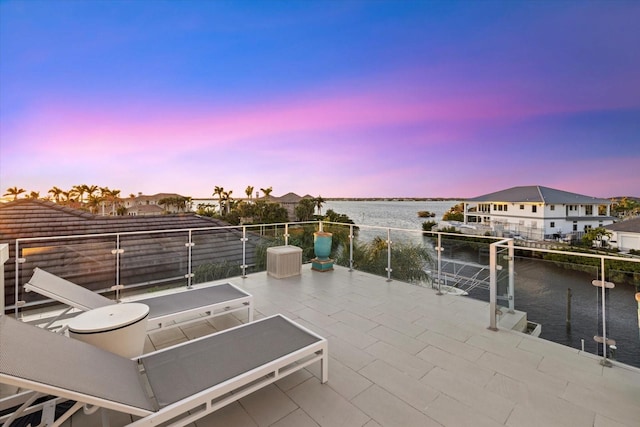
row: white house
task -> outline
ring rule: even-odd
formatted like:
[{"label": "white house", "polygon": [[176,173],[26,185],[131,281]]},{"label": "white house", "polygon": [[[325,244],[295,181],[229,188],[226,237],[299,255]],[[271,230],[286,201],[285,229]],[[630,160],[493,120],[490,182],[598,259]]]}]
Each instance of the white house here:
[{"label": "white house", "polygon": [[189,206],[190,198],[173,193],[159,193],[151,196],[139,194],[129,198],[121,199],[119,203],[127,209],[127,215],[134,216],[159,215],[167,213],[174,213],[185,212],[189,210]]},{"label": "white house", "polygon": [[610,239],[610,243],[613,247],[617,247],[621,252],[627,252],[630,250],[636,250],[640,251],[640,217],[637,218],[626,220],[606,226],[607,230],[612,232],[612,235]]},{"label": "white house", "polygon": [[611,201],[541,186],[519,186],[469,199],[464,202],[464,223],[481,231],[489,231],[496,236],[519,236],[532,240],[581,238],[582,233],[592,228],[603,227],[613,223],[614,218],[610,216]]}]

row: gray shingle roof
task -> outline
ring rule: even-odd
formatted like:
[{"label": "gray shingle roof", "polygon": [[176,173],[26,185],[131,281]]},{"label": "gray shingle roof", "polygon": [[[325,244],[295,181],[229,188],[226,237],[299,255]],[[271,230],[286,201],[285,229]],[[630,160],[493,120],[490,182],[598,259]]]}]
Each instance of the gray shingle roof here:
[{"label": "gray shingle roof", "polygon": [[542,186],[518,186],[492,193],[487,194],[466,200],[469,202],[500,202],[523,203],[527,202],[534,203],[557,204],[610,204],[611,202],[607,199],[603,199],[555,189]]},{"label": "gray shingle roof", "polygon": [[626,220],[609,225],[605,227],[608,230],[614,231],[631,232],[640,233],[640,217]]}]

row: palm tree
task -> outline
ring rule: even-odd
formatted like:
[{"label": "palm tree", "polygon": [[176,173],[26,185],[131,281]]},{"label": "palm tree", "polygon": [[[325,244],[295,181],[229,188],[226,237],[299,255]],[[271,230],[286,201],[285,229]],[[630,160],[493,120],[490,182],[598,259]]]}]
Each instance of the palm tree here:
[{"label": "palm tree", "polygon": [[34,199],[39,199],[40,197],[40,193],[36,191],[31,191],[27,198]]},{"label": "palm tree", "polygon": [[[116,215],[116,206],[119,199],[120,190],[111,190],[107,187],[100,187],[99,189],[101,198],[111,203],[111,215]],[[103,214],[104,216],[104,211]]]},{"label": "palm tree", "polygon": [[100,195],[98,196],[100,199],[100,205],[102,208],[101,216],[105,216],[105,203],[109,200],[109,196],[111,192],[111,190],[107,187],[99,187],[98,191],[99,191]]},{"label": "palm tree", "polygon": [[56,203],[60,203],[60,199],[64,192],[64,191],[56,186],[53,186],[48,192],[48,194],[51,194],[53,198],[53,199]]},{"label": "palm tree", "polygon": [[86,184],[79,184],[81,185],[77,185],[73,186],[72,190],[78,195],[78,200],[81,206],[84,202],[84,195],[87,191],[88,187]]},{"label": "palm tree", "polygon": [[231,195],[233,191],[234,190],[231,190],[227,192],[223,192],[223,197],[225,204],[225,208],[226,214],[229,214],[230,210],[231,201],[232,201]]},{"label": "palm tree", "polygon": [[304,198],[299,201],[294,210],[296,217],[298,221],[309,221],[313,218],[315,207],[315,199]]},{"label": "palm tree", "polygon": [[98,195],[92,194],[94,195],[90,195],[87,202],[87,206],[89,207],[90,212],[95,213],[96,213],[98,206],[105,206],[103,205],[104,199],[105,199],[103,195]]},{"label": "palm tree", "polygon": [[222,214],[222,200],[224,192],[224,188],[220,186],[215,186],[214,191],[212,195],[215,196],[217,195],[219,198],[219,213]]},{"label": "palm tree", "polygon": [[186,211],[191,209],[192,199],[191,197],[187,196],[185,197],[180,197],[178,201],[178,207],[179,211],[183,211],[186,212]]},{"label": "palm tree", "polygon": [[120,208],[119,207],[119,198],[121,190],[117,190],[113,189],[115,190],[110,190],[110,197],[112,204],[112,215],[116,216],[116,207]]},{"label": "palm tree", "polygon": [[265,198],[269,198],[271,193],[273,190],[271,186],[267,188],[263,188],[259,189],[263,192]]},{"label": "palm tree", "polygon": [[92,186],[85,186],[85,189],[87,193],[87,199],[90,200],[92,196],[94,196],[95,193],[99,191],[99,187],[95,185],[90,185]]},{"label": "palm tree", "polygon": [[169,197],[165,198],[161,198],[157,203],[159,205],[163,206],[165,213],[168,211],[168,207],[173,206],[176,204],[176,199],[173,197]]},{"label": "palm tree", "polygon": [[7,189],[7,192],[2,196],[13,196],[13,200],[17,200],[18,196],[21,194],[27,192],[23,188],[13,187]]},{"label": "palm tree", "polygon": [[318,215],[322,215],[322,206],[325,201],[320,195],[318,197],[314,199],[315,204],[318,210]]},{"label": "palm tree", "polygon": [[254,187],[252,186],[247,186],[245,190],[245,194],[246,194],[248,199],[252,199],[252,195],[254,190]]},{"label": "palm tree", "polygon": [[72,197],[72,192],[70,191],[62,191],[60,200],[62,203],[62,204],[66,205],[71,201]]}]

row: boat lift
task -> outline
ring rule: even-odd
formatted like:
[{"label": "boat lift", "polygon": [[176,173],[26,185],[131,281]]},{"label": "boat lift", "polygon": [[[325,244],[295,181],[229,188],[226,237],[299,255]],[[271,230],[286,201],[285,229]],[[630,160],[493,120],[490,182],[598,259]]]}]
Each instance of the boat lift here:
[{"label": "boat lift", "polygon": [[[490,286],[490,265],[485,265],[476,263],[443,258],[441,262],[440,279],[445,292],[461,295],[467,295],[476,288],[488,291]],[[432,271],[427,271],[431,279],[432,287],[436,288],[438,284],[438,279],[437,274],[432,274]],[[509,273],[504,270],[498,272],[498,280]],[[504,299],[508,298],[505,295]]]}]

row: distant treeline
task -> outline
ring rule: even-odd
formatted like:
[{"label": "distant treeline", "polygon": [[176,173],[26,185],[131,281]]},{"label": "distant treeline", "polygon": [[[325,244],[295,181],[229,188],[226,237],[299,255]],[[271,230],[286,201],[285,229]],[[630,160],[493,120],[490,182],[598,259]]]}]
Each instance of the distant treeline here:
[{"label": "distant treeline", "polygon": [[403,197],[397,198],[398,197],[394,198],[325,198],[326,201],[459,201],[465,199],[459,198],[429,198],[407,197]]}]

